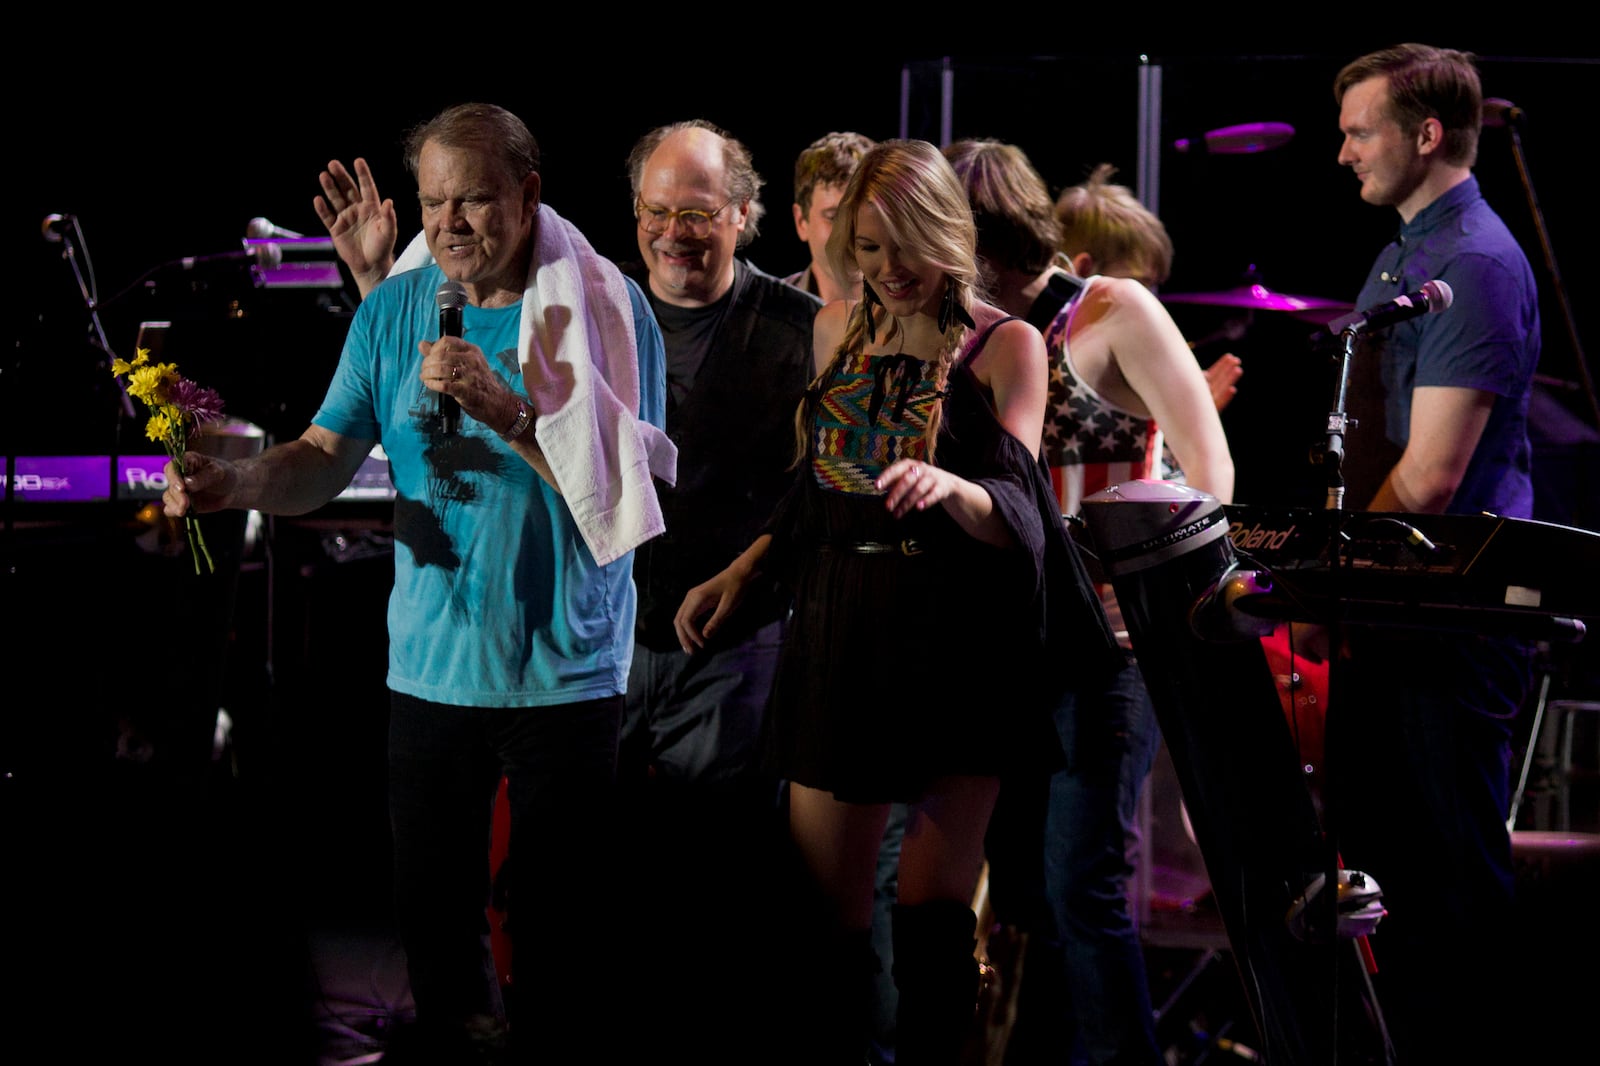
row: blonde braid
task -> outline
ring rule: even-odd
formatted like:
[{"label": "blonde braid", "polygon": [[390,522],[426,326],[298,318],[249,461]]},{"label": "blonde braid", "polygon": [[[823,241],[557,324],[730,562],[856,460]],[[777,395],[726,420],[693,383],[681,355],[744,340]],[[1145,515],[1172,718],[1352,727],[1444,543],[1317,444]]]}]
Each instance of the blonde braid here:
[{"label": "blonde braid", "polygon": [[[925,434],[927,461],[932,463],[935,457],[937,436],[942,423],[942,411],[949,374],[955,363],[956,357],[966,339],[968,327],[960,321],[952,321],[944,334],[944,343],[938,355],[935,377],[935,389],[940,394],[931,407]],[[957,296],[963,307],[969,306],[972,290],[970,283],[952,278],[957,287]]]}]

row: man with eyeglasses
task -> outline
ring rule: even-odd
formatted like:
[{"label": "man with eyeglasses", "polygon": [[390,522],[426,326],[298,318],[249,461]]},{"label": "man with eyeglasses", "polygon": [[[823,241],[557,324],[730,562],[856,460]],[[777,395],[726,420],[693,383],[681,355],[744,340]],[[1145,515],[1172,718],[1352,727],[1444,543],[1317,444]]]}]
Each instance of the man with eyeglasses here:
[{"label": "man with eyeglasses", "polygon": [[[691,120],[658,127],[636,142],[628,161],[641,262],[622,268],[643,286],[663,333],[667,355],[667,432],[678,448],[677,486],[658,486],[667,530],[636,555],[639,612],[623,733],[622,776],[641,887],[640,940],[651,946],[637,973],[648,989],[652,1049],[679,1035],[698,1061],[721,1052],[743,1061],[741,1039],[770,1038],[761,1021],[772,990],[755,974],[778,965],[770,882],[781,835],[777,830],[778,782],[760,770],[758,740],[788,608],[788,595],[774,583],[753,592],[710,646],[692,656],[682,652],[672,620],[688,589],[720,570],[754,539],[791,481],[796,406],[811,376],[812,321],[821,301],[757,268],[739,254],[755,238],[762,215],[761,179],[744,145],[708,121]],[[711,959],[719,975],[711,1014],[701,979],[683,980],[684,959]]]}]

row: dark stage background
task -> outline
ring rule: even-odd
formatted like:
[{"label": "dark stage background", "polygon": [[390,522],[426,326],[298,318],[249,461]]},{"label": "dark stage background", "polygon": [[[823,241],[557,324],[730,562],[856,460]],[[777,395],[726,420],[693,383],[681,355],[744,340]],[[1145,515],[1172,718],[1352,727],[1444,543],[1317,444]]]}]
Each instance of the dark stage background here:
[{"label": "dark stage background", "polygon": [[[909,135],[940,140],[940,77],[952,82],[951,136],[995,137],[1022,145],[1055,193],[1106,160],[1137,182],[1141,69],[1160,68],[1159,208],[1178,249],[1167,294],[1227,291],[1253,277],[1277,292],[1351,301],[1398,216],[1359,201],[1355,179],[1334,161],[1340,141],[1330,83],[1343,62],[1389,38],[1244,49],[1168,32],[1165,49],[1127,29],[1058,55],[887,53],[858,29],[841,36],[860,45],[825,62],[733,42],[734,28],[668,17],[670,46],[637,57],[580,49],[491,75],[448,33],[410,65],[411,46],[334,30],[317,49],[247,40],[178,46],[119,42],[92,56],[53,32],[50,61],[0,74],[15,114],[3,244],[12,256],[0,374],[0,435],[6,453],[107,454],[139,436],[119,410],[73,271],[40,226],[51,213],[79,218],[108,347],[131,359],[141,321],[171,320],[166,356],[274,438],[297,435],[315,410],[336,358],[351,299],[338,291],[255,289],[245,272],[176,266],[180,259],[237,250],[250,218],[321,236],[311,203],[326,161],[365,156],[400,211],[402,240],[418,228],[414,190],[398,156],[402,130],[452,102],[483,98],[521,113],[543,145],[544,199],[614,259],[637,254],[625,160],[635,138],[658,123],[704,116],[746,141],[765,180],[766,216],[748,257],[779,275],[805,263],[790,220],[792,159],[815,136],[840,128],[885,138],[901,132],[903,86]],[[256,531],[213,520],[225,568],[209,586],[180,558],[150,552],[151,526],[132,506],[88,505],[18,524],[8,503],[0,557],[9,672],[0,721],[3,844],[28,876],[4,878],[9,907],[6,937],[39,940],[39,998],[67,1019],[84,979],[108,1045],[137,1031],[162,1050],[272,1033],[259,1058],[298,1031],[262,1023],[302,1007],[302,923],[312,911],[386,912],[382,796],[384,601],[392,565],[381,506],[335,505],[307,519],[270,521]],[[1479,53],[1486,93],[1522,108],[1526,188],[1506,128],[1485,131],[1477,171],[1487,196],[1521,238],[1544,292],[1544,355],[1538,412],[1541,518],[1599,529],[1595,418],[1528,194],[1535,195],[1591,366],[1597,335],[1592,143],[1600,60],[1567,54],[1554,30],[1533,50],[1481,30],[1444,43]],[[1332,401],[1330,366],[1305,348],[1312,324],[1277,313],[1173,304],[1188,337],[1230,336],[1196,348],[1203,363],[1230,349],[1245,359],[1240,394],[1224,417],[1239,470],[1239,502],[1323,504],[1324,486],[1306,458]],[[1246,122],[1287,122],[1297,132],[1288,145],[1256,155],[1178,154],[1174,140]],[[132,718],[173,739],[150,765],[112,757]],[[353,51],[384,60],[370,104],[353,102]],[[1377,453],[1382,430],[1375,418],[1352,433],[1351,465]],[[207,757],[215,707],[227,707],[235,730],[215,761]]]},{"label": "dark stage background", "polygon": [[[793,156],[819,133],[849,127],[881,139],[901,132],[903,87],[909,134],[940,140],[940,75],[949,70],[951,136],[997,137],[1023,146],[1055,192],[1107,160],[1130,185],[1138,180],[1141,70],[1160,71],[1155,198],[1178,249],[1167,293],[1213,292],[1256,279],[1277,292],[1350,301],[1397,216],[1361,202],[1352,176],[1334,161],[1340,143],[1330,82],[1343,61],[1385,40],[1339,42],[1320,34],[1314,50],[1266,48],[1235,54],[1165,29],[1148,42],[1126,29],[1077,54],[944,56],[865,53],[834,64],[755,51],[727,61],[729,77],[676,73],[662,56],[597,64],[574,58],[496,76],[474,69],[447,77],[394,79],[370,105],[353,106],[345,73],[296,53],[238,48],[229,74],[184,55],[162,55],[108,84],[103,92],[68,104],[37,77],[14,85],[26,162],[13,164],[5,234],[17,267],[6,308],[14,344],[0,374],[9,411],[27,411],[29,433],[67,432],[76,443],[106,432],[116,415],[94,351],[86,349],[84,302],[59,246],[40,239],[41,220],[55,212],[80,218],[109,346],[130,358],[140,320],[176,319],[169,353],[192,378],[223,388],[231,409],[279,436],[297,434],[315,410],[343,329],[314,312],[347,304],[342,294],[253,290],[243,270],[177,267],[176,260],[236,250],[255,216],[310,236],[323,233],[311,207],[318,171],[332,158],[366,157],[399,209],[404,240],[417,230],[414,190],[398,156],[402,130],[452,101],[481,97],[524,114],[544,149],[544,198],[615,259],[637,254],[624,159],[635,137],[655,124],[696,115],[714,120],[747,142],[767,183],[761,199],[769,212],[748,255],[768,271],[785,274],[805,263],[789,217]],[[1453,43],[1478,52],[1487,94],[1520,106],[1525,185],[1506,128],[1486,130],[1477,171],[1487,196],[1522,239],[1543,285],[1548,417],[1539,422],[1563,449],[1576,429],[1554,424],[1568,412],[1595,423],[1550,265],[1553,254],[1580,335],[1593,333],[1595,219],[1580,198],[1593,104],[1600,95],[1600,60],[1563,55],[1559,39],[1530,52],[1492,33]],[[1328,364],[1305,351],[1309,323],[1284,315],[1185,304],[1172,309],[1205,363],[1230,348],[1246,359],[1241,395],[1224,416],[1240,468],[1239,498],[1250,503],[1302,497],[1320,506],[1322,485],[1305,460],[1333,397]],[[1289,123],[1296,134],[1284,147],[1254,155],[1178,154],[1174,140],[1249,121]],[[1594,522],[1594,505],[1576,506],[1555,486],[1545,500],[1554,519]],[[1375,420],[1350,440],[1351,464],[1381,449]],[[1550,239],[1547,255],[1529,197],[1536,197]],[[1576,477],[1564,451],[1550,465]]]}]

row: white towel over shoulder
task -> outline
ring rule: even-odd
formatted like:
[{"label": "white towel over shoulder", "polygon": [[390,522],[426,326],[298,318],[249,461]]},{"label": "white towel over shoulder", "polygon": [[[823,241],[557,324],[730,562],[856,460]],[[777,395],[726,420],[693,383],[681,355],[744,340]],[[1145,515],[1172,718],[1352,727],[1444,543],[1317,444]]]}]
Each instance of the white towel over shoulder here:
[{"label": "white towel over shoulder", "polygon": [[[676,475],[676,449],[663,431],[639,417],[639,377],[632,308],[623,276],[614,263],[597,254],[584,236],[545,203],[538,210],[535,254],[523,299],[518,354],[526,390],[537,415],[535,435],[588,548],[601,565],[612,562],[665,529],[652,475],[672,485]],[[413,269],[433,261],[420,233],[399,257],[390,273]]]}]

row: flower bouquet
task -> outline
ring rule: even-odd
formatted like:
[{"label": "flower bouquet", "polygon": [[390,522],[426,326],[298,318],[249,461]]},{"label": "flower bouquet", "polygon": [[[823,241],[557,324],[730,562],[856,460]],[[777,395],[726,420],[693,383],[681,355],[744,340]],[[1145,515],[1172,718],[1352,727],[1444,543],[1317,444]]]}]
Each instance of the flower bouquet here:
[{"label": "flower bouquet", "polygon": [[[219,421],[223,414],[223,403],[218,393],[180,376],[174,363],[150,363],[149,350],[140,348],[131,362],[117,358],[112,361],[112,374],[117,377],[127,376],[127,393],[147,406],[152,412],[146,426],[146,438],[161,443],[182,477],[185,473],[183,459],[193,437],[198,436],[205,424]],[[207,573],[214,572],[214,565],[197,520],[192,514],[186,514],[183,520],[197,575],[203,558]]]}]

